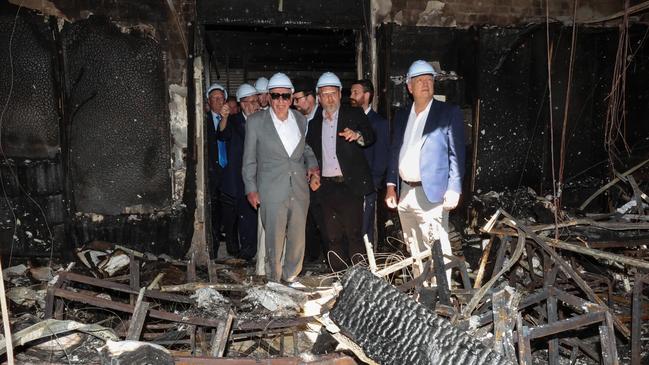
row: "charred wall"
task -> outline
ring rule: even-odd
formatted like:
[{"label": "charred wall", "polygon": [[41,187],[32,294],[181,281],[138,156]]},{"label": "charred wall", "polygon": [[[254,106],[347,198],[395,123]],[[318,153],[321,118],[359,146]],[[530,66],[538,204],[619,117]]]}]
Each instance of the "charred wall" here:
[{"label": "charred wall", "polygon": [[[126,16],[120,21],[97,15],[64,23],[27,9],[4,4],[0,8],[0,48],[9,51],[9,38],[13,39],[11,52],[0,52],[1,61],[12,66],[0,68],[0,79],[4,85],[14,85],[0,90],[0,100],[6,108],[1,125],[3,157],[0,163],[0,177],[8,199],[0,198],[0,253],[38,256],[68,252],[65,248],[98,239],[121,243],[141,250],[182,254],[191,223],[180,201],[172,201],[169,106],[169,64],[174,63],[168,40],[160,41],[159,36],[169,30],[156,32],[168,18],[153,24],[142,24]],[[183,67],[172,77],[181,82],[187,69]],[[128,13],[137,19],[139,13]]]},{"label": "charred wall", "polygon": [[[379,23],[393,22],[400,25],[407,25],[447,27],[465,27],[485,25],[493,25],[507,27],[516,25],[521,26],[532,23],[544,23],[546,14],[546,7],[551,20],[568,21],[572,20],[574,2],[569,0],[485,0],[475,1],[453,0],[375,0],[373,4]],[[625,3],[614,0],[592,0],[585,2],[579,2],[576,14],[578,22],[584,22],[589,20],[598,19],[622,10]]]},{"label": "charred wall", "polygon": [[60,148],[60,121],[61,117],[57,87],[58,71],[55,66],[56,47],[49,24],[40,16],[26,12],[16,18],[15,13],[0,12],[0,63],[4,65],[0,69],[0,129],[2,152],[0,162],[0,253],[32,251],[50,255],[52,241],[62,242],[64,235],[64,182]]},{"label": "charred wall", "polygon": [[171,188],[169,172],[169,128],[164,67],[161,48],[153,39],[137,34],[124,34],[106,19],[94,17],[67,25],[62,31],[63,47],[65,54],[69,115],[70,175],[76,208],[78,212],[114,215],[140,211],[149,212],[170,206]]},{"label": "charred wall", "polygon": [[55,89],[56,71],[53,66],[52,58],[54,54],[55,46],[48,23],[43,21],[43,18],[35,15],[19,16],[15,22],[11,14],[0,14],[0,55],[0,60],[3,70],[0,74],[0,82],[3,86],[0,90],[0,98],[2,102],[2,144],[5,153],[10,156],[33,159],[54,158],[59,153],[59,112]]}]

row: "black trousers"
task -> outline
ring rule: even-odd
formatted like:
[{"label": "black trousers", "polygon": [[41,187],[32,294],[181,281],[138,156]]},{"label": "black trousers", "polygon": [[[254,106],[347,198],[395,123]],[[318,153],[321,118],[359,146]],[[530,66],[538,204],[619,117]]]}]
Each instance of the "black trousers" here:
[{"label": "black trousers", "polygon": [[245,197],[235,197],[225,194],[221,194],[221,209],[223,230],[226,237],[226,248],[229,255],[249,260],[255,256],[257,248],[257,213],[250,205]]},{"label": "black trousers", "polygon": [[319,198],[319,192],[310,191],[310,204],[306,222],[305,243],[305,262],[317,262],[322,257],[326,258],[326,254],[328,250],[327,244],[322,233],[323,227],[323,219],[322,210]]},{"label": "black trousers", "polygon": [[331,252],[327,255],[329,263],[335,272],[349,267],[361,257],[354,258],[355,254],[365,254],[366,252],[362,236],[363,208],[364,197],[353,194],[343,182],[334,182],[323,179],[319,192],[320,203],[323,216],[323,234]]},{"label": "black trousers", "polygon": [[221,204],[220,198],[218,190],[215,192],[211,192],[209,204],[211,220],[212,253],[212,258],[216,258],[218,256],[219,246],[220,246],[222,217]]}]

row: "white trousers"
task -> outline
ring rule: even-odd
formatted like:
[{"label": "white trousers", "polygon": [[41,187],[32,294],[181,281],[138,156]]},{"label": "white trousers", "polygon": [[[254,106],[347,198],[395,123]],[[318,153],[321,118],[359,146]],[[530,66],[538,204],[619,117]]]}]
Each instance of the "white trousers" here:
[{"label": "white trousers", "polygon": [[[401,184],[401,192],[398,207],[398,212],[404,237],[404,241],[410,250],[408,243],[411,239],[416,240],[420,252],[430,250],[432,244],[435,239],[439,239],[441,244],[442,253],[446,256],[452,256],[452,251],[450,242],[448,236],[448,226],[449,212],[443,209],[441,202],[435,203],[429,203],[422,186],[412,187],[405,183]],[[451,269],[446,270],[447,281],[451,286]],[[445,264],[451,261],[446,258],[444,258]]]}]

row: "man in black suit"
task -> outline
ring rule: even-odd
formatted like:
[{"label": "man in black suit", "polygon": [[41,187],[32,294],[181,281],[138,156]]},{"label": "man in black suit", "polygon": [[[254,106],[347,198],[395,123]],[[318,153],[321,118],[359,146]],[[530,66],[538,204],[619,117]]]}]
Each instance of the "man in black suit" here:
[{"label": "man in black suit", "polygon": [[245,136],[245,127],[247,118],[260,109],[257,90],[249,84],[243,84],[237,89],[236,100],[241,104],[241,112],[234,114],[224,130],[219,133],[219,140],[227,141],[228,165],[223,169],[220,189],[221,193],[222,222],[226,236],[226,246],[229,253],[237,253],[240,258],[250,261],[254,258],[257,250],[257,211],[247,202],[242,175],[242,164]]},{"label": "man in black suit", "polygon": [[[318,193],[314,191],[310,191],[310,202],[306,226],[306,235],[305,256],[304,258],[307,263],[320,262],[326,255],[328,249],[322,233],[323,222],[322,211],[318,197]],[[322,110],[317,101],[315,93],[315,80],[310,77],[302,77],[295,80],[294,84],[295,90],[293,94],[293,107],[306,117],[307,121],[307,132],[310,123],[316,115],[322,115]]]},{"label": "man in black suit", "polygon": [[380,217],[384,216],[377,212],[376,204],[378,192],[384,190],[387,167],[389,145],[388,128],[388,121],[371,108],[371,104],[374,93],[373,83],[365,78],[352,83],[350,97],[350,105],[361,108],[367,116],[374,131],[376,136],[376,141],[371,146],[367,146],[364,150],[366,158],[369,164],[375,188],[373,192],[365,196],[363,223],[363,234],[367,236],[369,241],[377,247],[381,244],[384,237],[382,233],[384,224],[381,219],[377,219],[379,245],[375,239],[374,230],[375,216]]},{"label": "man in black suit", "polygon": [[207,131],[206,140],[208,156],[208,160],[207,164],[210,201],[213,250],[213,257],[217,256],[220,240],[221,225],[220,186],[223,168],[227,166],[227,147],[225,141],[218,141],[217,134],[226,128],[230,111],[229,107],[226,103],[227,97],[227,92],[224,87],[217,83],[213,83],[206,91],[207,104],[210,108],[206,114],[205,123]]},{"label": "man in black suit", "polygon": [[323,233],[330,249],[329,262],[334,271],[339,271],[353,264],[352,260],[356,254],[364,254],[365,250],[362,235],[362,225],[364,196],[372,192],[374,187],[369,167],[362,148],[372,144],[376,137],[366,116],[359,108],[341,107],[341,93],[342,85],[338,77],[329,71],[320,77],[316,86],[323,112],[316,115],[309,125],[307,136],[307,142],[315,154],[321,169],[321,186],[318,191],[323,215]]}]

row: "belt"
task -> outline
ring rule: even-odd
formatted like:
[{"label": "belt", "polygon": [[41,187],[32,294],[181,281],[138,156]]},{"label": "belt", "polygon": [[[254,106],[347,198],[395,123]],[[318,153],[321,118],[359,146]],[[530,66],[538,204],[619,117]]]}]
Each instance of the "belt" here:
[{"label": "belt", "polygon": [[327,182],[342,183],[344,182],[344,178],[341,174],[340,176],[326,177],[321,177],[321,179],[324,183],[325,181]]},{"label": "belt", "polygon": [[411,181],[406,181],[404,180],[403,182],[412,187],[418,187],[422,186],[422,182],[420,181],[415,181],[417,182]]}]

